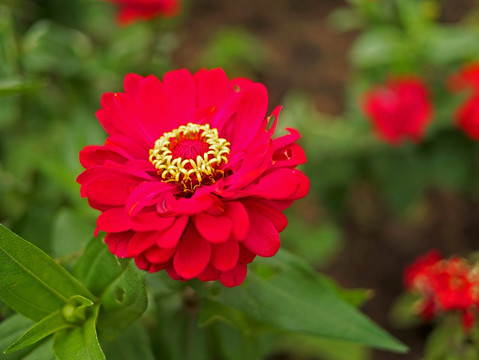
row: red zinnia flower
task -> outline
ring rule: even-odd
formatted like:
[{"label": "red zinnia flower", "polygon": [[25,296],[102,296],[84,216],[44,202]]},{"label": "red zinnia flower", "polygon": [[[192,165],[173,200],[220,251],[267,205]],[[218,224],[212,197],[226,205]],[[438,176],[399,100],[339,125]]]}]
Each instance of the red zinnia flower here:
[{"label": "red zinnia flower", "polygon": [[449,77],[448,82],[448,86],[452,91],[456,92],[461,91],[467,89],[471,89],[475,91],[479,91],[479,63],[473,63],[466,65],[455,74]]},{"label": "red zinnia flower", "polygon": [[421,316],[424,320],[429,320],[438,313],[448,311],[459,311],[462,315],[462,320],[464,329],[469,330],[475,321],[475,316],[478,291],[478,280],[471,267],[466,261],[456,257],[449,259],[443,259],[438,250],[432,250],[425,255],[420,257],[410,266],[404,271],[404,282],[407,289],[421,295],[418,311]]},{"label": "red zinnia flower", "polygon": [[461,259],[455,257],[448,260],[444,260],[439,262],[433,267],[434,273],[430,280],[431,287],[435,295],[437,302],[442,309],[447,310],[465,310],[474,305],[474,296],[473,292],[475,285],[471,280],[470,276],[471,270],[470,265]]},{"label": "red zinnia flower", "polygon": [[176,15],[179,10],[179,0],[105,0],[114,3],[118,6],[118,14],[117,19],[120,24],[125,25],[138,20],[148,20],[157,16],[163,16],[167,17]]},{"label": "red zinnia flower", "polygon": [[429,98],[428,90],[421,80],[417,78],[410,77],[391,80],[385,85],[374,88],[366,94],[364,105],[364,111],[370,118],[374,124],[376,133],[385,141],[391,144],[397,144],[408,137],[416,141],[422,139],[427,123],[431,120],[432,108]]},{"label": "red zinnia flower", "polygon": [[466,135],[475,140],[479,140],[479,94],[475,94],[460,106],[457,110],[455,117],[455,121],[458,127],[462,129]]},{"label": "red zinnia flower", "polygon": [[424,291],[429,285],[433,266],[443,259],[441,253],[436,249],[432,249],[426,254],[419,257],[410,265],[404,270],[404,283],[405,287],[409,290]]},{"label": "red zinnia flower", "polygon": [[139,268],[153,272],[165,269],[173,279],[189,280],[196,277],[203,281],[219,279],[225,286],[235,286],[242,283],[246,275],[246,267],[257,255],[265,257],[274,256],[280,245],[279,233],[286,227],[287,221],[282,211],[309,191],[309,179],[294,167],[306,161],[304,150],[295,143],[300,137],[297,131],[290,129],[288,135],[272,139],[280,108],[275,109],[270,117],[266,117],[268,95],[264,86],[242,78],[229,80],[221,69],[202,70],[193,75],[184,69],[165,74],[162,82],[153,76],[126,75],[124,83],[124,93],[107,93],[103,95],[97,117],[109,136],[103,146],[88,146],[80,152],[80,161],[86,169],[78,178],[83,196],[88,198],[89,204],[102,212],[97,221],[97,229],[107,233],[105,240],[111,252],[120,257],[133,257]]}]

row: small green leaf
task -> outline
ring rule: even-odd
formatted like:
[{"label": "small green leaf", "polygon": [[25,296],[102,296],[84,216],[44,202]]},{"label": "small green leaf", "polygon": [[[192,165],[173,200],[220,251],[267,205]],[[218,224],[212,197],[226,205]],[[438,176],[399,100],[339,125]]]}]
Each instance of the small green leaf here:
[{"label": "small green leaf", "polygon": [[21,314],[33,320],[38,321],[64,306],[68,299],[76,295],[81,295],[86,298],[93,300],[93,295],[63,268],[41,250],[21,238],[0,224],[0,274],[0,298],[8,305]]},{"label": "small green leaf", "polygon": [[132,260],[121,260],[109,252],[107,245],[95,237],[88,245],[83,256],[79,261],[75,270],[76,275],[94,294],[100,298],[102,304],[98,324],[98,330],[101,336],[112,339],[122,332],[146,310],[147,300],[145,285],[144,281],[145,273],[138,269]]},{"label": "small green leaf", "polygon": [[61,310],[57,310],[41,320],[32,327],[26,332],[16,341],[5,350],[5,353],[10,353],[24,348],[37,342],[54,333],[58,331],[72,326],[72,324],[67,322],[64,318]]},{"label": "small green leaf", "polygon": [[57,332],[54,338],[53,350],[58,360],[102,360],[106,359],[98,340],[96,329],[96,323],[98,315],[99,306],[92,307],[92,312],[81,326],[67,329]]},{"label": "small green leaf", "polygon": [[328,282],[315,274],[306,263],[290,254],[281,251],[273,258],[260,260],[263,266],[268,265],[273,269],[273,274],[264,279],[251,271],[242,286],[223,289],[218,295],[206,294],[212,299],[230,306],[237,308],[253,318],[286,330],[310,334],[333,339],[349,341],[396,352],[406,352],[407,348],[368,319],[354,308],[339,297]]}]

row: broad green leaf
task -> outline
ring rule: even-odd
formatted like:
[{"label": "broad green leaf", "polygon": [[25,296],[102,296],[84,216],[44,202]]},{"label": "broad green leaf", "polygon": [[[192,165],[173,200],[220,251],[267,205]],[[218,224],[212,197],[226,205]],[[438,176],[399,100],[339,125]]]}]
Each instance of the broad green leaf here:
[{"label": "broad green leaf", "polygon": [[[218,295],[202,292],[209,298],[236,308],[244,312],[251,317],[285,330],[310,334],[328,338],[349,341],[396,352],[405,352],[407,348],[338,296],[329,283],[318,276],[301,260],[281,250],[274,258],[262,259],[262,263],[271,266],[273,273],[266,278],[250,272],[245,283],[241,286],[233,288],[225,288]],[[196,289],[198,283],[192,282]]]},{"label": "broad green leaf", "polygon": [[271,346],[267,346],[267,351],[262,351],[265,342],[269,345],[271,345],[275,342],[269,341],[268,337],[263,341],[263,334],[259,333],[245,333],[232,328],[227,324],[219,322],[212,324],[211,329],[215,337],[215,341],[214,345],[217,347],[217,351],[221,354],[221,359],[230,360],[241,360],[245,359],[252,360],[260,360],[265,358],[266,353],[270,350]]},{"label": "broad green leaf", "polygon": [[57,332],[54,338],[53,350],[58,360],[102,360],[106,359],[104,354],[100,346],[96,330],[96,323],[98,315],[99,306],[95,306],[85,322],[80,326],[71,328]]},{"label": "broad green leaf", "polygon": [[277,349],[292,353],[306,359],[313,358],[318,358],[318,354],[322,360],[365,360],[370,359],[370,351],[363,346],[353,343],[316,337],[302,334],[292,334],[290,333],[280,338],[277,344]]},{"label": "broad green leaf", "polygon": [[63,306],[72,296],[81,295],[93,301],[93,295],[72,276],[41,250],[21,238],[0,224],[0,274],[0,298],[17,312],[33,320],[38,321]]},{"label": "broad green leaf", "polygon": [[266,354],[270,351],[279,333],[278,329],[249,317],[244,313],[233,307],[207,299],[204,299],[201,306],[198,319],[198,326],[207,328],[214,338],[214,343],[217,352],[221,353],[221,357],[228,360],[257,359],[263,359]]},{"label": "broad green leaf", "polygon": [[101,309],[98,321],[98,329],[102,337],[113,338],[119,334],[146,311],[147,299],[144,280],[145,274],[137,268],[132,260],[121,260],[109,252],[108,247],[100,239],[94,238],[88,245],[83,256],[78,263],[75,272],[77,276],[87,287],[94,294],[101,299]]},{"label": "broad green leaf", "polygon": [[32,321],[18,314],[16,314],[0,322],[0,360],[55,360],[54,354],[53,354],[51,341],[41,341],[29,347],[10,354],[5,354],[4,351],[8,346],[25,332],[33,323]]},{"label": "broad green leaf", "polygon": [[155,354],[158,359],[179,360],[208,360],[214,357],[210,352],[210,344],[208,340],[208,329],[203,327],[198,326],[197,314],[192,311],[188,311],[186,307],[181,307],[173,311],[164,311],[158,312],[157,328],[155,335]]},{"label": "broad green leaf", "polygon": [[111,342],[102,342],[102,347],[107,359],[118,360],[129,360],[133,359],[150,360],[155,360],[155,357],[152,351],[149,335],[143,326],[138,323],[135,323],[113,341]]},{"label": "broad green leaf", "polygon": [[[37,343],[32,345],[32,349],[23,357],[16,359],[23,360],[57,360],[53,352],[52,347],[53,339]],[[8,356],[15,355],[20,352],[16,352],[8,355]],[[31,349],[28,348],[24,350]],[[10,358],[7,359],[10,360]]]},{"label": "broad green leaf", "polygon": [[37,323],[21,336],[21,337],[5,350],[6,353],[10,353],[24,348],[35,343],[52,334],[58,331],[72,326],[72,324],[67,322],[62,314],[62,310],[57,310],[41,320]]}]

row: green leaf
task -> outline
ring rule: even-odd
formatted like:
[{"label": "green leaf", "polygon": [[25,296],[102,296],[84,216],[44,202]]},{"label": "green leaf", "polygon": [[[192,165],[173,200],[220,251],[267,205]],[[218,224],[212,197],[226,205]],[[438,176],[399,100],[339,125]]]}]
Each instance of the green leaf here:
[{"label": "green leaf", "polygon": [[137,323],[135,323],[113,341],[102,343],[103,348],[107,359],[122,360],[140,359],[143,360],[155,360],[155,357],[151,349],[151,345],[149,335],[143,326]]},{"label": "green leaf", "polygon": [[4,320],[0,324],[0,359],[4,360],[3,359],[3,353],[6,348],[14,341],[28,330],[32,325],[32,321],[18,314],[16,314]]},{"label": "green leaf", "polygon": [[79,261],[75,270],[76,275],[87,287],[94,294],[100,298],[102,305],[98,322],[98,329],[102,337],[114,338],[129,326],[146,310],[147,298],[144,281],[145,273],[138,269],[132,260],[121,260],[109,252],[108,247],[100,239],[94,238],[88,245],[83,256]]},{"label": "green leaf", "polygon": [[65,305],[72,296],[81,295],[93,301],[94,296],[70,274],[42,251],[4,227],[0,223],[0,274],[0,298],[8,305],[21,314],[33,320],[38,321]]},{"label": "green leaf", "polygon": [[[283,329],[296,332],[301,332],[328,338],[349,341],[396,352],[406,352],[407,348],[368,319],[354,308],[339,297],[328,282],[315,274],[306,263],[290,254],[281,251],[274,258],[260,259],[264,268],[265,263],[273,270],[265,278],[251,272],[242,286],[222,290],[219,294],[208,293],[199,288],[200,292],[212,299],[239,309],[253,318]],[[196,281],[191,284],[198,288]]]},{"label": "green leaf", "polygon": [[54,338],[53,349],[56,356],[59,360],[101,360],[106,359],[98,340],[96,329],[96,323],[98,315],[99,306],[95,306],[85,322],[81,326],[68,329],[57,332]]},{"label": "green leaf", "polygon": [[12,316],[1,322],[0,327],[0,360],[55,360],[55,358],[51,346],[51,341],[41,341],[29,347],[10,354],[4,354],[3,350],[15,340],[23,334],[28,328],[32,326],[32,321],[18,314]]},{"label": "green leaf", "polygon": [[319,354],[321,359],[328,360],[365,360],[370,359],[370,351],[363,346],[353,343],[316,337],[302,334],[294,334],[288,333],[287,335],[280,338],[277,346],[278,350],[282,350],[299,355],[301,359],[318,358]]},{"label": "green leaf", "polygon": [[5,353],[10,353],[24,348],[35,343],[52,334],[58,331],[72,326],[72,324],[66,321],[63,315],[61,310],[57,310],[41,320],[37,323],[25,333],[16,341],[5,350]]}]

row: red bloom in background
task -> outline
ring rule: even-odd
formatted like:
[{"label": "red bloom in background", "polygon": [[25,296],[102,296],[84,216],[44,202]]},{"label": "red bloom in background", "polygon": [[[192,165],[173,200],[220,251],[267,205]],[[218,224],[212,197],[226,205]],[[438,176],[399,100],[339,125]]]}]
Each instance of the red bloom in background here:
[{"label": "red bloom in background", "polygon": [[453,91],[459,91],[467,89],[472,91],[472,93],[468,99],[462,104],[458,108],[455,115],[455,124],[462,129],[466,135],[475,140],[479,140],[479,63],[473,63],[463,67],[459,72],[451,76],[448,81],[449,88]]},{"label": "red bloom in background", "polygon": [[441,253],[436,249],[432,249],[426,254],[417,258],[413,263],[404,270],[404,284],[406,289],[411,290],[422,291],[426,291],[429,285],[432,272],[433,266],[443,259]]},{"label": "red bloom in background", "polygon": [[474,291],[475,285],[471,279],[470,275],[471,271],[471,266],[461,259],[453,257],[451,259],[438,262],[433,268],[434,272],[430,279],[430,283],[436,299],[441,309],[448,310],[465,310],[474,305]]},{"label": "red bloom in background", "polygon": [[460,106],[457,111],[455,117],[455,121],[458,127],[462,129],[466,135],[475,140],[479,140],[479,93],[473,96]]},{"label": "red bloom in background", "polygon": [[456,92],[461,91],[467,89],[471,89],[475,91],[479,91],[479,63],[473,63],[466,65],[455,74],[449,77],[448,82],[448,86],[452,91]]},{"label": "red bloom in background", "polygon": [[438,314],[447,311],[458,311],[462,314],[462,318],[464,329],[468,330],[472,327],[475,321],[476,307],[478,299],[479,282],[470,265],[465,261],[456,257],[449,259],[443,259],[437,250],[432,250],[425,255],[420,257],[411,265],[405,269],[404,276],[405,287],[409,290],[421,295],[421,299],[419,303],[419,313],[424,320],[429,320]]},{"label": "red bloom in background", "polygon": [[384,85],[372,89],[366,95],[364,105],[364,111],[370,118],[374,125],[376,133],[385,141],[391,144],[397,144],[407,138],[417,141],[421,140],[424,134],[427,123],[430,121],[432,113],[432,107],[429,97],[428,90],[420,79],[412,77],[390,80]]},{"label": "red bloom in background", "polygon": [[118,6],[118,14],[117,19],[120,24],[126,25],[134,21],[143,20],[148,20],[157,16],[163,16],[167,17],[176,15],[179,10],[179,0],[105,0],[114,3]]},{"label": "red bloom in background", "polygon": [[242,78],[229,80],[220,68],[211,71],[201,70],[193,75],[184,69],[166,73],[162,81],[153,76],[126,75],[124,83],[124,93],[105,93],[101,100],[102,109],[97,112],[97,117],[109,136],[103,146],[88,146],[80,152],[80,161],[86,170],[78,177],[83,197],[87,197],[90,205],[102,212],[97,221],[97,229],[107,233],[105,240],[111,252],[120,257],[133,257],[139,268],[153,272],[166,269],[171,278],[185,280],[196,278],[205,281],[218,279],[226,286],[235,286],[242,283],[246,275],[246,267],[257,255],[265,257],[274,256],[280,245],[279,233],[286,227],[287,221],[282,211],[308,192],[310,182],[305,175],[294,167],[306,161],[304,150],[295,143],[300,137],[297,131],[290,129],[288,135],[272,139],[280,108],[275,109],[270,117],[266,117],[268,95],[264,86]]}]

